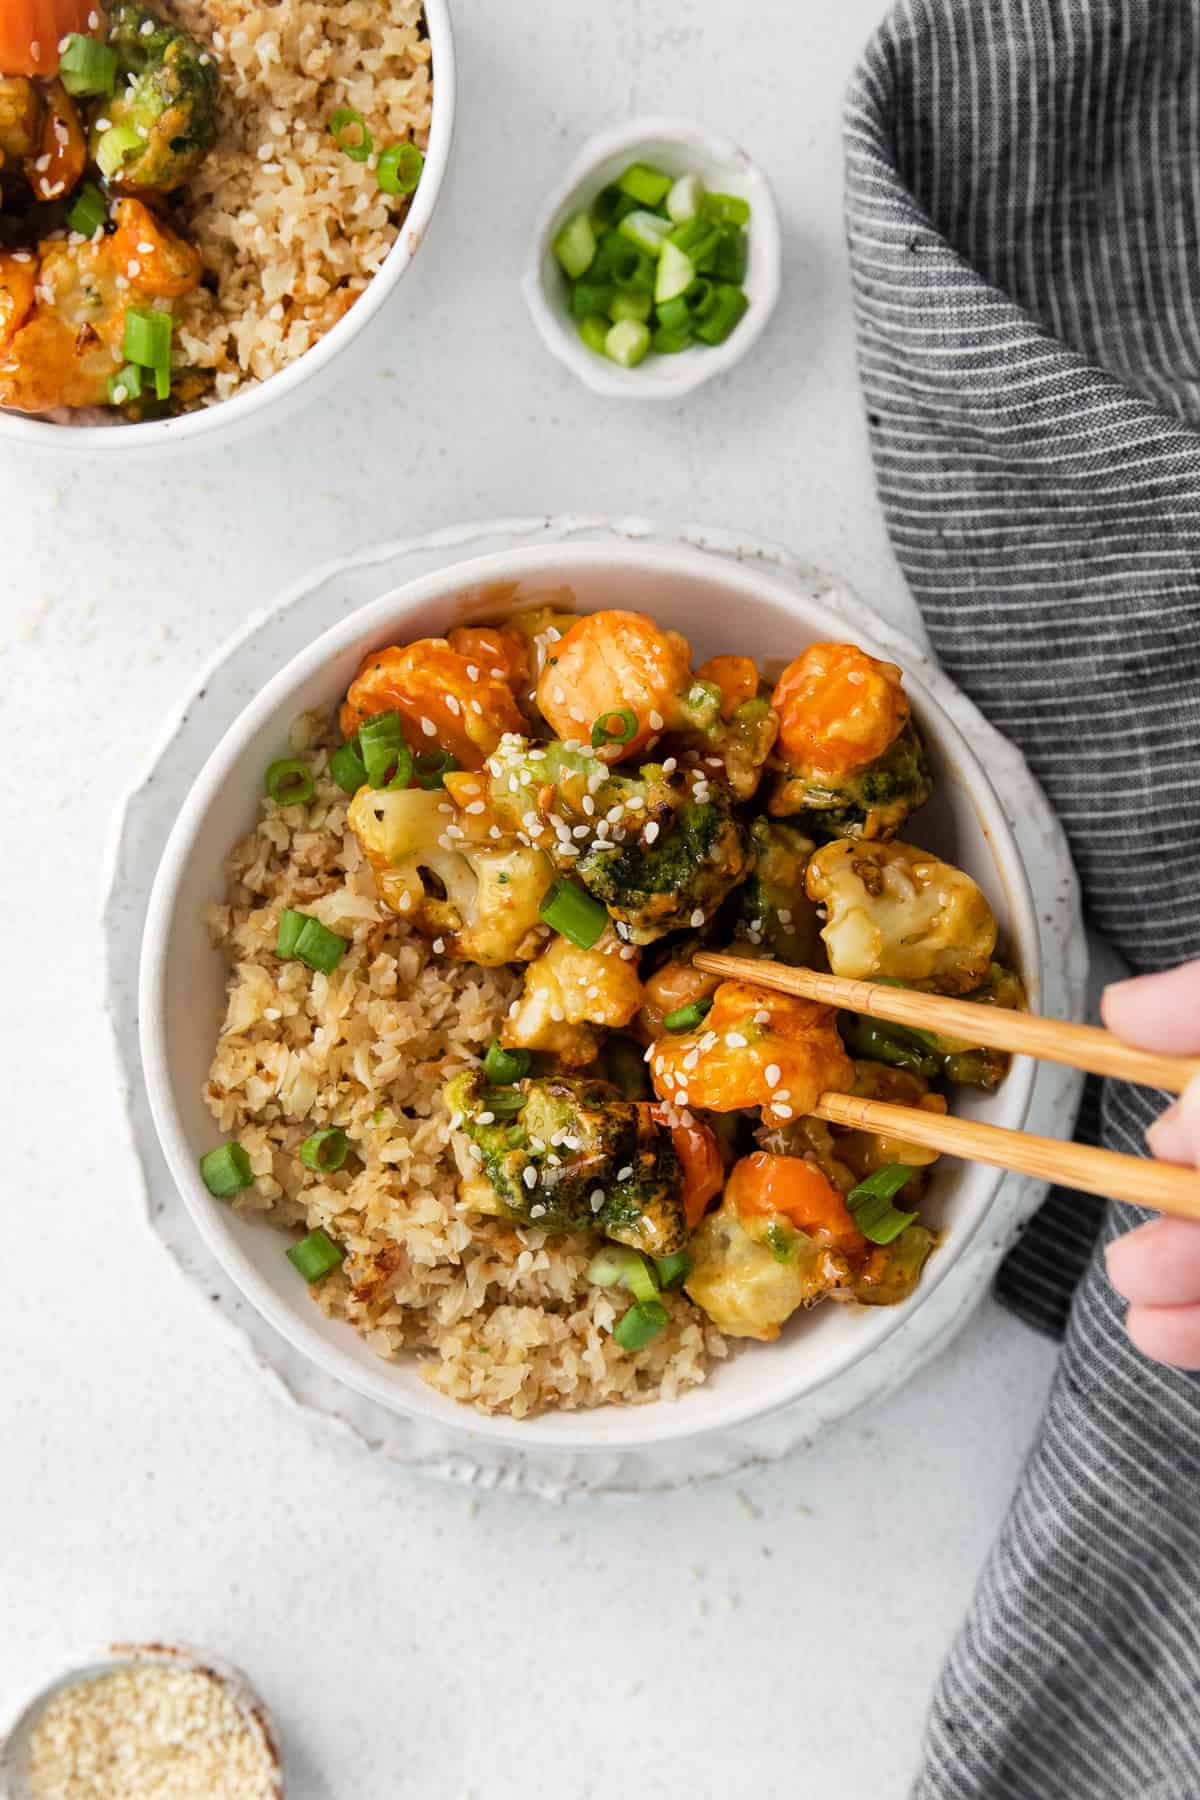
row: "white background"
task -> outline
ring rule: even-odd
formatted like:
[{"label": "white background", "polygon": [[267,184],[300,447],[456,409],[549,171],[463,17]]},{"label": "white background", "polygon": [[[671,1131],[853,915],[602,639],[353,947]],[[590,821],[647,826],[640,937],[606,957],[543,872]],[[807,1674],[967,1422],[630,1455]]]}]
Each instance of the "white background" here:
[{"label": "white background", "polygon": [[[402,288],[313,410],[245,442],[131,470],[0,450],[4,896],[1,1124],[5,1283],[0,1318],[0,1713],[73,1650],[113,1635],[192,1640],[246,1666],[283,1722],[295,1800],[708,1794],[898,1800],[913,1774],[926,1698],[1004,1508],[1047,1389],[1054,1351],[988,1303],[952,1350],[883,1409],[859,1415],[808,1454],[743,1481],[641,1502],[569,1505],[463,1494],[384,1467],[284,1407],[216,1330],[146,1230],[114,1100],[96,924],[99,863],[113,805],[193,670],[249,612],[316,563],[376,540],[501,515],[584,510],[721,524],[780,540],[846,575],[871,602],[895,583],[872,486],[855,377],[841,221],[840,95],[881,0],[508,3],[456,0],[462,90],[455,166],[429,239]],[[776,321],[746,366],[670,410],[593,399],[539,347],[516,280],[538,202],[587,134],[620,118],[656,110],[689,114],[744,141],[777,185],[786,238],[785,287]]]}]

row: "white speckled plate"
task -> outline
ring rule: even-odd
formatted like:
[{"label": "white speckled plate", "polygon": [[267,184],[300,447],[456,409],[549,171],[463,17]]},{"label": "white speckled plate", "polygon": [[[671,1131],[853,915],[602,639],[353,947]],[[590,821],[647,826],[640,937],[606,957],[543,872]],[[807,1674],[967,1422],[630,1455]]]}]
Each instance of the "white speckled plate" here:
[{"label": "white speckled plate", "polygon": [[[843,615],[852,636],[856,629],[893,647],[903,660],[920,665],[923,678],[979,754],[1001,796],[1030,874],[1042,934],[1043,1008],[1050,1016],[1079,1017],[1084,1004],[1088,960],[1077,885],[1062,831],[1017,749],[996,733],[936,667],[928,650],[903,637],[840,583],[773,545],[697,528],[668,529],[637,520],[565,517],[504,521],[449,530],[421,539],[384,545],[319,571],[250,622],[218,652],[166,730],[115,822],[104,911],[108,1000],[133,1142],[144,1176],[147,1218],[175,1263],[242,1348],[291,1402],[354,1436],[374,1453],[461,1483],[528,1491],[553,1499],[596,1493],[633,1495],[741,1471],[805,1445],[832,1422],[882,1393],[878,1368],[853,1365],[804,1400],[735,1431],[693,1437],[643,1452],[534,1453],[482,1443],[470,1433],[394,1415],[320,1371],[254,1311],[203,1246],[165,1166],[140,1080],[136,1004],[139,943],[150,885],[177,809],[213,745],[269,676],[340,616],[402,583],[455,562],[519,544],[627,540],[690,545],[720,559],[756,560]],[[890,1341],[889,1390],[953,1338],[987,1288],[1001,1258],[1043,1196],[1043,1184],[1009,1176],[966,1254]],[[1060,1136],[1070,1128],[1082,1079],[1075,1072],[1040,1064],[1027,1129]]]}]

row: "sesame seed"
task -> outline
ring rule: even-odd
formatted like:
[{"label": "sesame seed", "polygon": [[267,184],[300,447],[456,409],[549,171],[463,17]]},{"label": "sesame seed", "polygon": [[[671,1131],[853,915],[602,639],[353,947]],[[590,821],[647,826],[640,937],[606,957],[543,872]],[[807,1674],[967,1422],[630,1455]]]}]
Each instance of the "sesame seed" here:
[{"label": "sesame seed", "polygon": [[486,810],[484,801],[478,800],[469,803],[464,809],[467,814],[476,815],[483,814]]},{"label": "sesame seed", "polygon": [[659,834],[660,827],[656,821],[649,821],[646,826],[643,834],[645,842],[648,844],[655,842]]},{"label": "sesame seed", "polygon": [[781,1120],[790,1120],[793,1116],[793,1109],[789,1106],[775,1104],[772,1109],[775,1117]]},{"label": "sesame seed", "polygon": [[452,715],[456,717],[460,715],[461,710],[459,702],[454,696],[447,694],[444,698],[444,703]]},{"label": "sesame seed", "polygon": [[604,1205],[605,1197],[603,1188],[597,1188],[592,1193],[590,1197],[590,1205],[593,1213],[598,1213]]},{"label": "sesame seed", "polygon": [[586,824],[582,824],[573,828],[573,836],[577,839],[585,839],[591,835],[592,828]]},{"label": "sesame seed", "polygon": [[648,721],[650,726],[653,731],[657,732],[662,730],[664,722],[662,715],[656,710],[651,710],[648,716]]},{"label": "sesame seed", "polygon": [[690,925],[697,930],[705,924],[705,915],[702,909],[698,908],[693,911],[690,920]]},{"label": "sesame seed", "polygon": [[483,1124],[489,1124],[495,1121],[495,1114],[491,1111],[483,1111],[478,1116],[478,1123]]},{"label": "sesame seed", "polygon": [[535,1203],[529,1209],[529,1214],[531,1218],[540,1218],[546,1213],[547,1209],[542,1203]]},{"label": "sesame seed", "polygon": [[478,667],[473,664],[468,664],[466,671],[468,677],[473,683],[479,681],[480,677],[480,672]]},{"label": "sesame seed", "polygon": [[738,1032],[730,1032],[726,1034],[725,1042],[728,1047],[737,1049],[747,1047],[748,1045],[748,1039],[742,1034]]},{"label": "sesame seed", "polygon": [[764,1071],[764,1079],[768,1088],[773,1089],[777,1086],[781,1078],[781,1070],[778,1064],[769,1064]]},{"label": "sesame seed", "polygon": [[522,1178],[526,1187],[531,1190],[536,1187],[538,1178],[536,1170],[531,1165],[527,1165],[523,1172]]},{"label": "sesame seed", "polygon": [[634,1173],[632,1165],[627,1165],[617,1171],[617,1180],[624,1181],[630,1179]]},{"label": "sesame seed", "polygon": [[445,941],[441,936],[433,940],[432,948],[435,954],[441,955],[445,949]]},{"label": "sesame seed", "polygon": [[436,736],[436,727],[432,720],[423,716],[420,721],[422,731],[426,736],[431,737]]}]

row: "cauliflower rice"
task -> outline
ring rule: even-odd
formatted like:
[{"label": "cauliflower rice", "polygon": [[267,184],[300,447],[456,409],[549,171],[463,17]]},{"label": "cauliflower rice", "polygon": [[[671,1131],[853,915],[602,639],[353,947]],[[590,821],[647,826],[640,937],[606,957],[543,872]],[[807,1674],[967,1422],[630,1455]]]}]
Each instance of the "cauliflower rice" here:
[{"label": "cauliflower rice", "polygon": [[[725,1340],[683,1294],[664,1294],[672,1322],[645,1350],[627,1354],[610,1337],[619,1307],[583,1276],[596,1243],[462,1212],[442,1090],[447,1079],[482,1056],[519,988],[518,975],[449,961],[378,902],[370,869],[347,822],[348,798],[327,774],[328,751],[338,740],[331,721],[309,714],[293,728],[293,749],[310,763],[317,795],[307,806],[283,808],[264,798],[259,825],[231,852],[225,902],[209,909],[210,934],[231,961],[227,1011],[204,1093],[221,1136],[239,1139],[256,1179],[232,1204],[285,1230],[324,1228],[349,1252],[342,1266],[310,1291],[326,1314],[352,1323],[379,1356],[392,1360],[417,1351],[425,1380],[454,1399],[521,1417],[543,1410],[670,1399],[704,1379],[713,1359],[726,1355]],[[282,907],[302,909],[353,943],[328,977],[273,954]],[[298,1147],[312,1130],[335,1123],[348,1132],[352,1155],[337,1174],[316,1174],[300,1163]]]},{"label": "cauliflower rice", "polygon": [[[180,222],[203,256],[207,282],[178,304],[177,359],[215,374],[209,403],[227,399],[248,381],[267,379],[308,349],[346,312],[382,264],[403,223],[407,202],[378,190],[375,166],[379,150],[399,140],[427,147],[432,98],[430,51],[419,0],[158,0],[160,10],[210,48],[220,67],[222,90],[219,139],[187,186]],[[331,114],[344,106],[362,113],[376,148],[367,162],[356,162],[337,147],[327,127]]]}]

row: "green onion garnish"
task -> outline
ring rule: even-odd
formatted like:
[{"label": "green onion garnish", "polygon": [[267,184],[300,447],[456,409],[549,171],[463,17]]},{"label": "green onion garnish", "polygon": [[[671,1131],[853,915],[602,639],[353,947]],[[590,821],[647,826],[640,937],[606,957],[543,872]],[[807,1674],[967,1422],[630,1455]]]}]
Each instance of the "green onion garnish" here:
[{"label": "green onion garnish", "polygon": [[317,1228],[289,1248],[286,1253],[288,1259],[310,1286],[322,1279],[339,1266],[344,1259],[345,1251],[334,1242],[323,1229]]},{"label": "green onion garnish", "polygon": [[660,306],[685,293],[696,278],[696,269],[692,257],[668,240],[663,245],[658,262],[654,293],[656,305]]},{"label": "green onion garnish", "polygon": [[618,228],[619,233],[638,249],[653,258],[658,258],[664,241],[672,229],[668,221],[650,212],[635,210],[622,219]]},{"label": "green onion garnish", "polygon": [[348,947],[348,941],[330,930],[314,917],[286,908],[281,912],[275,953],[283,960],[300,960],[315,971],[329,973],[335,968]]},{"label": "green onion garnish", "polygon": [[621,1285],[631,1292],[637,1301],[655,1301],[659,1292],[659,1280],[656,1271],[641,1253],[628,1246],[608,1244],[593,1256],[585,1271],[585,1278],[594,1285],[604,1287]]},{"label": "green onion garnish", "polygon": [[649,320],[653,307],[651,295],[645,292],[635,292],[615,291],[608,309],[608,315],[614,323],[627,318],[644,323]]},{"label": "green onion garnish", "polygon": [[135,128],[127,124],[114,124],[102,134],[96,147],[95,160],[102,175],[107,179],[113,177],[121,168],[128,155],[141,151],[144,147],[144,141]]},{"label": "green onion garnish", "polygon": [[611,326],[605,340],[605,353],[613,361],[625,368],[634,368],[643,361],[651,346],[651,333],[645,324],[635,320],[623,319]]},{"label": "green onion garnish", "polygon": [[581,280],[574,285],[570,301],[572,316],[582,320],[594,314],[609,316],[617,294],[614,284]]},{"label": "green onion garnish", "polygon": [[598,193],[592,203],[590,215],[594,228],[601,230],[615,228],[628,213],[635,209],[637,202],[633,197],[625,193],[615,184],[609,184]]},{"label": "green onion garnish", "polygon": [[627,292],[645,292],[653,295],[656,278],[656,263],[652,257],[628,244],[630,256],[615,262],[611,271],[613,283],[620,289]]},{"label": "green onion garnish", "polygon": [[483,1089],[483,1112],[490,1112],[497,1118],[515,1117],[523,1109],[526,1099],[525,1093],[517,1087],[506,1086]]},{"label": "green onion garnish", "polygon": [[358,749],[358,741],[356,736],[342,745],[331,755],[329,765],[330,773],[335,782],[347,793],[353,795],[367,782],[366,769]]},{"label": "green onion garnish", "polygon": [[92,237],[107,222],[108,206],[104,194],[94,182],[85,182],[78,191],[71,209],[67,216],[67,223],[70,230],[88,238]]},{"label": "green onion garnish", "polygon": [[307,764],[298,758],[284,758],[273,762],[267,769],[265,777],[265,790],[268,796],[279,805],[306,804],[314,797],[315,785]]},{"label": "green onion garnish", "polygon": [[126,365],[116,374],[109,377],[107,385],[108,400],[111,405],[120,406],[129,401],[141,398],[143,371],[136,365],[131,363]]},{"label": "green onion garnish", "polygon": [[377,165],[377,183],[381,190],[391,195],[410,194],[416,190],[422,174],[425,160],[421,151],[411,142],[400,142],[390,146],[381,153]]},{"label": "green onion garnish", "polygon": [[699,177],[692,172],[675,181],[666,198],[665,206],[668,217],[676,224],[682,223],[695,216],[699,212],[704,190]]},{"label": "green onion garnish", "polygon": [[654,333],[652,339],[652,348],[660,354],[676,354],[688,348],[692,341],[690,332],[670,330],[660,325]]},{"label": "green onion garnish", "polygon": [[590,268],[596,253],[597,241],[587,211],[581,211],[567,220],[554,239],[552,247],[555,256],[569,279],[576,280]]},{"label": "green onion garnish", "polygon": [[730,335],[748,309],[749,301],[742,288],[730,285],[721,285],[715,291],[714,303],[709,316],[694,325],[695,335],[707,344],[714,345],[724,342]]},{"label": "green onion garnish", "polygon": [[283,908],[280,915],[277,937],[276,954],[281,960],[293,960],[296,955],[296,948],[300,934],[307,920],[307,915],[293,909]]},{"label": "green onion garnish", "polygon": [[618,1322],[613,1333],[614,1341],[626,1351],[634,1352],[643,1348],[662,1332],[668,1324],[670,1315],[660,1301],[653,1300],[636,1304],[629,1309]]},{"label": "green onion garnish", "polygon": [[248,1155],[238,1142],[230,1142],[201,1156],[199,1166],[201,1175],[210,1193],[219,1198],[227,1198],[252,1184],[253,1176]]},{"label": "green onion garnish", "polygon": [[[594,722],[591,733],[591,743],[593,748],[613,743],[622,744],[630,742],[636,734],[639,720],[630,708],[621,708],[605,713]],[[613,730],[613,720],[620,721],[622,729]]]},{"label": "green onion garnish", "polygon": [[709,192],[704,195],[701,201],[701,211],[722,224],[730,224],[743,227],[749,223],[751,215],[750,203],[740,196]]},{"label": "green onion garnish", "polygon": [[539,905],[539,916],[556,931],[582,950],[592,949],[608,925],[608,915],[604,906],[570,880],[556,879]]},{"label": "green onion garnish", "polygon": [[913,1168],[905,1165],[891,1164],[876,1170],[851,1190],[847,1198],[847,1206],[859,1230],[869,1241],[881,1245],[889,1244],[917,1218],[917,1212],[901,1212],[890,1204],[913,1174]]},{"label": "green onion garnish", "polygon": [[635,162],[628,167],[618,179],[617,186],[620,191],[635,200],[640,206],[654,208],[664,201],[673,185],[671,177],[652,166],[641,162]]},{"label": "green onion garnish", "polygon": [[663,1023],[665,1028],[672,1032],[685,1032],[698,1028],[711,1009],[713,1002],[712,997],[704,997],[683,1005],[664,1016]]},{"label": "green onion garnish", "polygon": [[484,1058],[482,1067],[485,1078],[491,1084],[503,1086],[517,1082],[528,1075],[531,1064],[531,1052],[526,1049],[509,1050],[502,1047],[498,1040],[493,1040]]},{"label": "green onion garnish", "polygon": [[655,308],[656,315],[659,325],[671,331],[691,332],[692,310],[686,293],[682,294]]},{"label": "green onion garnish", "polygon": [[712,272],[722,282],[741,285],[745,279],[748,263],[748,246],[745,232],[739,228],[729,226],[723,230],[712,264]]},{"label": "green onion garnish", "polygon": [[338,148],[353,161],[361,164],[367,160],[373,150],[373,140],[362,115],[355,108],[339,108],[330,116],[329,129]]},{"label": "green onion garnish", "polygon": [[671,243],[688,254],[697,268],[702,269],[715,254],[720,242],[721,228],[706,218],[698,216],[670,229],[669,239]]},{"label": "green onion garnish", "polygon": [[450,751],[440,748],[436,750],[417,752],[413,760],[417,782],[420,787],[429,791],[443,788],[445,774],[459,768],[458,761]]},{"label": "green onion garnish", "polygon": [[170,314],[147,308],[129,307],[125,312],[123,353],[127,361],[152,370],[170,369],[172,335],[174,322]]},{"label": "green onion garnish", "polygon": [[60,55],[59,76],[65,89],[72,97],[107,96],[113,94],[118,66],[118,57],[115,50],[91,37],[72,32],[68,37]]},{"label": "green onion garnish", "polygon": [[667,1289],[682,1285],[692,1268],[692,1258],[688,1252],[680,1251],[669,1256],[655,1257],[654,1260],[662,1288]]},{"label": "green onion garnish", "polygon": [[299,1149],[300,1160],[308,1168],[318,1173],[329,1173],[338,1171],[345,1162],[349,1151],[349,1141],[344,1130],[336,1126],[317,1130],[304,1140]]},{"label": "green onion garnish", "polygon": [[601,314],[593,314],[582,320],[579,326],[579,335],[588,348],[601,355],[605,354],[607,336],[611,327],[610,320]]},{"label": "green onion garnish", "polygon": [[372,716],[360,726],[358,734],[359,749],[369,783],[375,788],[404,789],[411,783],[414,767],[413,758],[405,740],[399,715],[393,711]]}]

